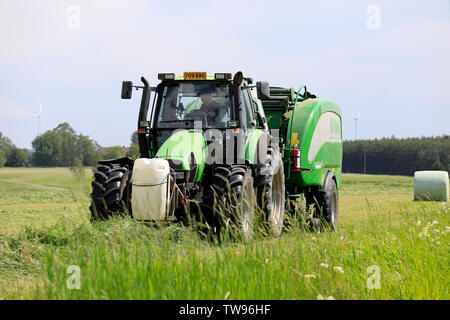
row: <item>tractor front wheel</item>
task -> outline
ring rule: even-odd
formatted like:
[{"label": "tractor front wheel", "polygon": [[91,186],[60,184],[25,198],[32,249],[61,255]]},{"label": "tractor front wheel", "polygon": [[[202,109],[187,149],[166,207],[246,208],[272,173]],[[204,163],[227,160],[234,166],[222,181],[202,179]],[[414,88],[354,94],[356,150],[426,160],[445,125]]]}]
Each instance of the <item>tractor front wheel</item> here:
[{"label": "tractor front wheel", "polygon": [[255,187],[257,190],[257,197],[258,203],[263,212],[265,217],[264,220],[268,225],[270,234],[276,237],[280,236],[283,228],[285,204],[285,179],[282,159],[280,154],[271,148],[268,148],[268,155],[266,161],[256,172]]},{"label": "tractor front wheel", "polygon": [[[243,165],[222,165],[215,168],[212,184],[213,191],[215,195],[214,208],[214,214],[216,218],[217,229],[222,230],[230,228],[231,234],[238,232],[243,241],[248,241],[254,237],[254,222],[255,216],[254,209],[255,205],[254,200],[254,196],[253,179],[251,170]],[[232,227],[228,222],[233,222]]]},{"label": "tractor front wheel", "polygon": [[122,214],[126,212],[130,213],[131,206],[130,203],[130,183],[131,173],[128,165],[112,164],[108,165],[100,165],[94,175],[94,179],[92,183],[91,204],[90,208],[91,214],[91,220],[104,220],[115,214]]}]

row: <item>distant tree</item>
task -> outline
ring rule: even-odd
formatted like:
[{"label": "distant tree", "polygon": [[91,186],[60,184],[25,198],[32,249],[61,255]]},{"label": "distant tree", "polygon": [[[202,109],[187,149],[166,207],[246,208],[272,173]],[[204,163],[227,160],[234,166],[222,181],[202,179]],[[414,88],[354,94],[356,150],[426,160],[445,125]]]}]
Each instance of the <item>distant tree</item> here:
[{"label": "distant tree", "polygon": [[13,145],[11,139],[5,136],[0,132],[0,168],[4,166],[6,163],[10,153],[14,146]]},{"label": "distant tree", "polygon": [[28,150],[26,149],[21,149],[14,147],[13,146],[5,164],[5,166],[10,167],[28,167],[30,162],[30,154]]},{"label": "distant tree", "polygon": [[[371,140],[343,141],[343,172],[363,173],[364,169],[364,153],[366,153],[366,161],[367,173],[378,174],[413,175],[415,171],[437,168],[440,170],[446,170],[444,164],[450,163],[450,136],[445,135],[438,137],[429,137],[398,139],[396,137]],[[450,168],[446,169],[450,172]]]},{"label": "distant tree", "polygon": [[4,137],[1,131],[0,133],[0,149],[4,149],[3,148],[12,146],[12,140],[5,136]]},{"label": "distant tree", "polygon": [[53,131],[63,133],[68,133],[72,135],[76,135],[76,134],[75,130],[71,127],[69,123],[65,122],[60,124],[55,128],[54,127]]},{"label": "distant tree", "polygon": [[62,153],[63,153],[63,137],[58,133],[50,130],[37,137],[33,140],[32,145],[34,152],[32,158],[32,162],[34,166],[50,167],[53,166],[62,166],[64,165]]},{"label": "distant tree", "polygon": [[139,151],[138,133],[139,132],[135,131],[131,134],[130,141],[131,139],[131,145],[130,143],[129,149],[125,155],[131,158],[137,158]]},{"label": "distant tree", "polygon": [[0,168],[2,168],[6,162],[6,157],[3,151],[1,149],[0,152]]},{"label": "distant tree", "polygon": [[126,154],[126,156],[127,156],[134,159],[137,158],[137,157],[139,153],[139,148],[137,144],[133,143],[132,143],[129,148],[129,149]]},{"label": "distant tree", "polygon": [[138,132],[136,131],[134,131],[131,136],[131,144],[138,144]]},{"label": "distant tree", "polygon": [[444,165],[438,160],[434,162],[432,166],[432,170],[445,171],[446,171],[446,169]]},{"label": "distant tree", "polygon": [[104,159],[108,159],[121,158],[126,156],[126,152],[123,146],[112,146],[112,147],[106,148],[102,157]]},{"label": "distant tree", "polygon": [[65,166],[72,167],[77,159],[81,161],[83,166],[94,166],[99,159],[99,148],[98,144],[87,136],[81,134],[77,135],[74,129],[66,122],[60,124],[54,129],[48,131],[34,139],[32,144],[34,151],[32,159],[33,165],[40,166]]},{"label": "distant tree", "polygon": [[58,125],[53,131],[59,134],[62,140],[62,143],[58,161],[59,165],[64,166],[72,166],[76,157],[80,156],[76,153],[79,151],[76,145],[77,137],[75,130],[66,122],[65,122]]},{"label": "distant tree", "polygon": [[17,148],[8,137],[5,137],[0,131],[0,167],[6,166],[9,167],[21,167],[29,165],[30,157],[28,150],[24,149]]},{"label": "distant tree", "polygon": [[80,135],[76,136],[76,149],[77,147],[76,153],[84,166],[93,166],[100,160],[100,155],[98,150],[99,148],[95,142],[91,140],[88,136],[84,136],[80,134]]}]

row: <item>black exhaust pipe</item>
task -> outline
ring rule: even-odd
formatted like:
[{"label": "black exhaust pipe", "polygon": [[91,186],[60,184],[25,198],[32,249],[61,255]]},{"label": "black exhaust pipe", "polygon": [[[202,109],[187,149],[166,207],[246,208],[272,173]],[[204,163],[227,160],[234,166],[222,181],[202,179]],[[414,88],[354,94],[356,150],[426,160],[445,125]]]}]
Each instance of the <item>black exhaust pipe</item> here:
[{"label": "black exhaust pipe", "polygon": [[149,153],[149,149],[147,136],[149,127],[148,124],[148,111],[150,99],[151,89],[147,80],[143,77],[141,77],[141,81],[142,81],[144,85],[141,102],[138,121],[138,138],[140,154],[140,157],[144,158],[148,158],[150,157]]}]

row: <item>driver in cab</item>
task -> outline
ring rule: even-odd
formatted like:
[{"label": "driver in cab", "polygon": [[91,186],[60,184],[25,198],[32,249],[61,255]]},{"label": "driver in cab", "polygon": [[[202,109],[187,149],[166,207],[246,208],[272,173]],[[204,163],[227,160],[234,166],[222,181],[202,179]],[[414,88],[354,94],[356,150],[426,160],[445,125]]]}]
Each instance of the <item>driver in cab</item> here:
[{"label": "driver in cab", "polygon": [[202,102],[202,104],[200,110],[201,110],[207,114],[207,118],[212,120],[216,118],[218,116],[220,109],[220,105],[212,98],[211,93],[207,92],[205,92],[200,94],[200,98]]},{"label": "driver in cab", "polygon": [[220,104],[216,102],[209,91],[203,91],[201,92],[200,93],[200,98],[202,103],[200,109],[193,111],[200,112],[201,112],[205,114],[208,121],[213,122],[220,122],[224,116],[224,111]]}]

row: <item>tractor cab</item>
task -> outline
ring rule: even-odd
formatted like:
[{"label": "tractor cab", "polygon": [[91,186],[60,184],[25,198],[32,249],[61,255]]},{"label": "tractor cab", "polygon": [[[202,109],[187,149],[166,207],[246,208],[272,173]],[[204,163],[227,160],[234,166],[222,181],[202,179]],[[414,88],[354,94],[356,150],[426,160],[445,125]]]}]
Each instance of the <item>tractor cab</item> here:
[{"label": "tractor cab", "polygon": [[[167,74],[160,74],[158,78],[163,79],[156,88],[156,94],[154,98],[152,110],[150,117],[149,128],[149,134],[152,145],[151,151],[160,150],[163,144],[169,139],[174,140],[182,135],[173,135],[180,131],[186,131],[188,136],[196,135],[200,132],[204,133],[209,130],[217,130],[224,131],[228,128],[235,128],[239,126],[239,122],[238,111],[233,97],[234,89],[230,74],[226,77],[219,79],[215,77],[200,77],[200,79],[194,78],[190,75],[202,74],[204,73],[187,73],[181,77],[168,77]],[[187,138],[183,136],[182,143],[186,143]]]},{"label": "tractor cab", "polygon": [[157,91],[159,95],[153,117],[152,128],[193,128],[193,124],[197,121],[204,129],[213,128],[227,128],[230,121],[236,121],[236,114],[231,97],[232,89],[230,83],[210,82],[175,81],[169,82],[161,83]]},{"label": "tractor cab", "polygon": [[[156,156],[160,157],[162,152],[166,152],[166,158],[169,158],[167,147],[163,151],[161,147],[170,139],[174,140],[174,134],[182,130],[187,131],[197,136],[200,130],[208,136],[220,134],[223,141],[227,139],[225,134],[238,133],[244,136],[250,130],[262,129],[268,132],[267,126],[262,126],[264,115],[261,116],[262,108],[258,106],[251,94],[250,89],[251,79],[243,77],[242,72],[237,72],[233,77],[231,73],[217,73],[210,77],[204,72],[185,72],[181,77],[171,73],[158,74],[158,79],[162,81],[155,87],[149,87],[144,78],[144,87],[133,86],[131,82],[123,82],[122,97],[126,99],[131,98],[131,87],[144,88],[138,124],[139,144],[141,156],[151,158]],[[148,110],[150,103],[150,90],[155,92],[150,113]],[[183,144],[187,141],[183,135],[176,135],[175,138],[183,138]]]},{"label": "tractor cab", "polygon": [[251,127],[254,120],[255,108],[245,87],[248,81],[242,77],[242,73],[238,72],[234,77],[229,73],[217,73],[213,76],[208,76],[203,72],[185,72],[183,76],[176,76],[172,74],[159,74],[160,83],[156,88],[157,95],[154,100],[151,123],[151,129],[164,129],[168,128],[179,129],[188,129],[200,126],[203,130],[208,129],[247,128]]}]

